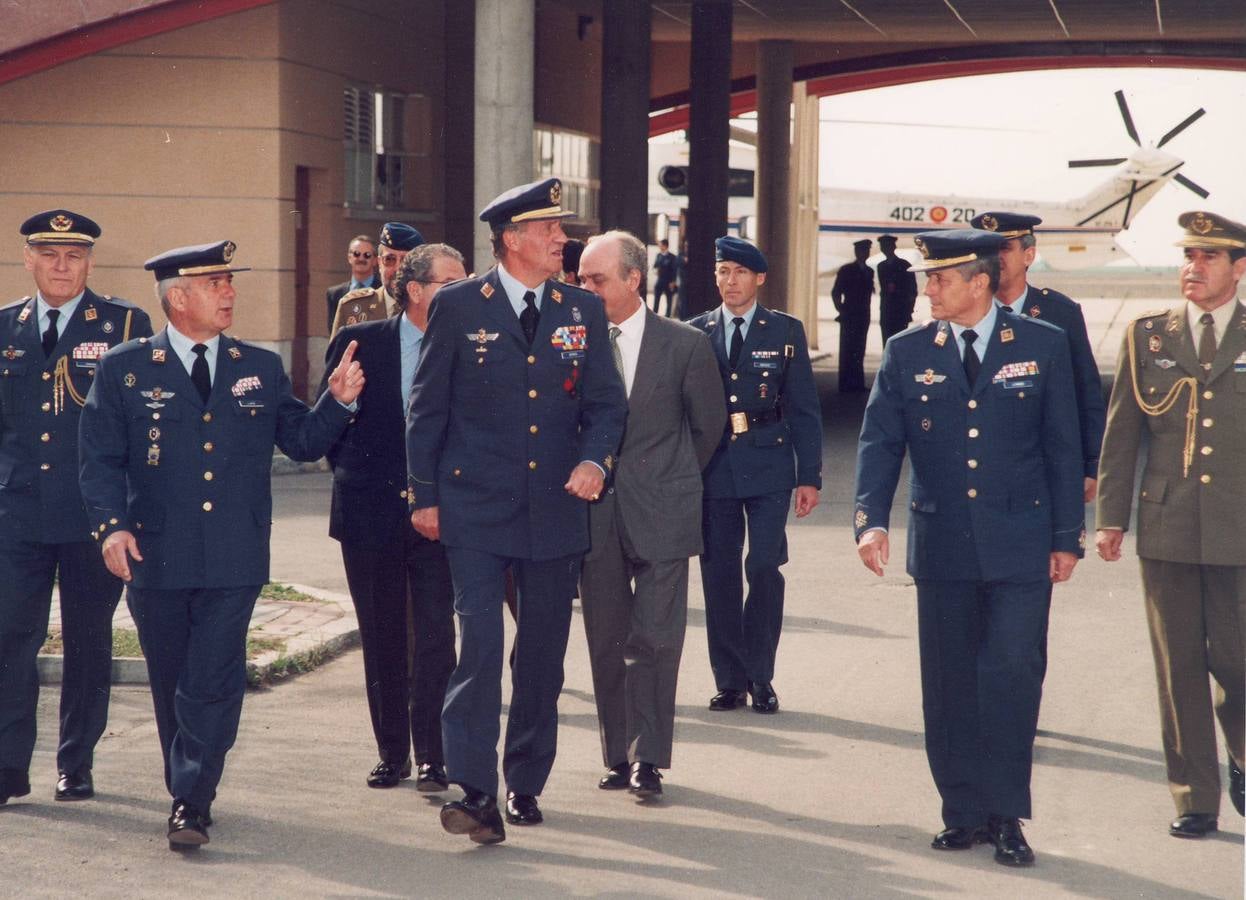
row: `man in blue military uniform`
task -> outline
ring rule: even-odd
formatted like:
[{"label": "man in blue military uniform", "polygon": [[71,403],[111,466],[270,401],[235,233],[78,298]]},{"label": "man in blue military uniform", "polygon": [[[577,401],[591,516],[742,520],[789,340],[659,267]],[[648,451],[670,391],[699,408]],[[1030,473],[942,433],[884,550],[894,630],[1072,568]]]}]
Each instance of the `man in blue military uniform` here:
[{"label": "man in blue military uniform", "polygon": [[330,336],[334,337],[341,328],[363,322],[381,320],[399,313],[399,305],[390,292],[391,284],[400,264],[410,250],[425,243],[423,236],[416,228],[400,222],[388,222],[382,228],[377,245],[379,280],[376,286],[357,289],[342,295],[330,324]]},{"label": "man in blue military uniform", "polygon": [[1081,449],[1068,344],[1062,332],[1046,323],[1001,312],[991,301],[999,279],[998,251],[1005,238],[982,231],[959,229],[917,235],[934,322],[904,330],[889,341],[867,406],[859,443],[854,528],[860,556],[867,568],[881,576],[889,558],[890,510],[906,449],[912,460],[907,570],[916,582],[927,759],[942,799],[944,828],[931,843],[936,850],[960,850],[991,841],[997,862],[1012,866],[1031,865],[1035,857],[1022,832],[1019,819],[1031,817],[1030,775],[1045,663],[1043,649],[1052,583],[1068,580],[1084,546]]},{"label": "man in blue military uniform", "polygon": [[970,221],[974,228],[998,233],[1006,239],[1000,250],[1000,283],[995,296],[996,303],[1013,314],[1041,319],[1065,331],[1071,354],[1083,452],[1084,480],[1084,501],[1089,502],[1095,498],[1098,464],[1106,417],[1102,383],[1090,343],[1081,306],[1059,291],[1029,286],[1026,275],[1037,254],[1034,228],[1043,221],[1037,216],[1012,212],[995,211],[980,214]]},{"label": "man in blue military uniform", "polygon": [[[721,712],[743,706],[749,693],[756,713],[776,713],[780,704],[772,684],[783,613],[784,579],[779,569],[788,560],[785,526],[794,488],[796,517],[806,517],[818,503],[821,484],[821,413],[803,326],[796,318],[765,308],[756,299],[768,267],[763,253],[743,239],[727,236],[716,240],[716,281],[723,305],[689,321],[708,335],[716,354],[728,402],[729,421],[715,453],[705,470],[702,520],[704,551],[700,558],[710,659],[717,691],[708,708]],[[749,591],[746,599],[740,566],[747,529],[749,552],[742,565]]]},{"label": "man in blue military uniform", "polygon": [[329,380],[329,392],[310,410],[292,395],[290,383],[277,354],[222,334],[232,323],[235,294],[233,279],[233,242],[220,242],[172,250],[148,260],[169,325],[157,335],[118,346],[101,360],[80,421],[81,487],[94,532],[109,570],[129,585],[128,600],[147,663],[168,788],[174,800],[167,830],[170,850],[192,849],[208,841],[210,811],[226,755],[235,740],[246,682],[245,639],[254,603],[268,576],[272,506],[270,480],[273,443],[294,459],[313,460],[323,455],[347,424],[365,379],[349,345]]},{"label": "man in blue military uniform", "polygon": [[878,244],[885,257],[877,264],[880,302],[880,328],[884,345],[891,336],[908,327],[911,321],[917,294],[916,278],[912,271],[910,262],[896,254],[897,238],[889,233],[878,237]]},{"label": "man in blue military uniform", "polygon": [[488,273],[444,287],[435,299],[423,343],[408,415],[407,449],[414,528],[431,540],[441,539],[450,563],[461,634],[460,658],[450,680],[442,720],[447,776],[465,790],[464,800],[447,803],[440,812],[443,828],[482,844],[504,841],[505,831],[497,805],[497,745],[501,699],[504,572],[512,567],[518,594],[518,617],[503,767],[507,789],[506,820],[515,825],[534,825],[543,820],[537,801],[551,769],[556,748],[557,710],[573,598],[583,556],[589,546],[588,502],[599,497],[621,439],[626,411],[625,389],[613,363],[602,302],[589,292],[557,281],[565,238],[560,219],[575,214],[561,207],[561,182],[550,179],[509,190],[490,203],[479,216],[490,225],[497,266]]},{"label": "man in blue military uniform", "polygon": [[29,768],[35,742],[39,681],[35,658],[47,635],[53,581],[58,579],[64,664],[61,692],[56,800],[82,800],[93,796],[93,751],[106,726],[111,682],[112,620],[122,584],[107,572],[91,539],[77,479],[78,419],[100,355],[119,342],[152,333],[148,314],[124,301],[97,295],[85,285],[93,266],[92,251],[102,229],[87,217],[63,208],[33,215],[22,224],[24,264],[38,287],[36,294],[0,309],[0,520],[0,663],[0,802],[29,793]]}]

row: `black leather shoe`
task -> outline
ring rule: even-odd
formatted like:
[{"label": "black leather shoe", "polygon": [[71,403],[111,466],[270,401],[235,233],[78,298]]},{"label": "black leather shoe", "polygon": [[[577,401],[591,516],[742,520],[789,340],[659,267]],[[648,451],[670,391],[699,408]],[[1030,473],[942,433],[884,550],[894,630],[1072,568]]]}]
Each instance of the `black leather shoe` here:
[{"label": "black leather shoe", "polygon": [[202,812],[181,800],[175,800],[171,814],[168,820],[168,841],[170,850],[182,852],[193,850],[209,842],[207,827]]},{"label": "black leather shoe", "polygon": [[401,763],[396,763],[385,761],[380,761],[367,777],[367,783],[369,787],[378,788],[390,788],[396,786],[401,780],[411,777],[411,764],[409,759]]},{"label": "black leather shoe", "polygon": [[766,714],[776,713],[779,709],[779,701],[771,683],[750,683],[749,691],[752,696],[752,707],[755,712]]},{"label": "black leather shoe", "polygon": [[459,801],[448,802],[441,808],[440,819],[443,829],[452,834],[465,834],[474,842],[480,844],[493,844],[505,841],[505,830],[494,796],[483,793],[464,785],[465,796]]},{"label": "black leather shoe", "polygon": [[945,851],[955,851],[971,849],[975,845],[987,843],[990,841],[986,828],[980,827],[948,827],[936,834],[931,843],[933,849]]},{"label": "black leather shoe", "polygon": [[536,797],[532,795],[520,794],[508,791],[505,816],[506,822],[513,825],[527,826],[542,824],[543,816],[539,808]]},{"label": "black leather shoe", "polygon": [[728,711],[744,706],[747,701],[746,692],[728,688],[720,691],[709,700],[709,709],[713,711]]},{"label": "black leather shoe", "polygon": [[1175,837],[1196,839],[1218,830],[1218,820],[1215,815],[1198,813],[1181,815],[1169,824],[1169,834]]},{"label": "black leather shoe", "polygon": [[662,793],[661,776],[657,768],[651,764],[645,762],[637,761],[631,765],[629,781],[628,785],[630,793],[642,798],[660,795]]},{"label": "black leather shoe", "polygon": [[0,805],[5,804],[10,798],[26,796],[30,793],[30,786],[27,772],[15,769],[0,769]]},{"label": "black leather shoe", "polygon": [[93,781],[90,768],[83,768],[74,773],[60,773],[53,798],[58,801],[74,801],[90,799],[94,796]]},{"label": "black leather shoe", "polygon": [[429,793],[441,792],[448,789],[449,784],[444,766],[438,763],[421,763],[418,767],[416,777],[416,787],[418,791]]},{"label": "black leather shoe", "polygon": [[599,782],[598,787],[604,790],[621,790],[628,787],[629,779],[629,767],[627,763],[622,763],[609,768]]},{"label": "black leather shoe", "polygon": [[1246,815],[1244,811],[1246,804],[1246,780],[1241,769],[1230,756],[1228,763],[1228,789],[1231,802],[1239,815]]},{"label": "black leather shoe", "polygon": [[1036,856],[1023,835],[1019,819],[991,816],[987,828],[990,841],[995,845],[994,859],[998,864],[1014,867],[1032,866]]}]

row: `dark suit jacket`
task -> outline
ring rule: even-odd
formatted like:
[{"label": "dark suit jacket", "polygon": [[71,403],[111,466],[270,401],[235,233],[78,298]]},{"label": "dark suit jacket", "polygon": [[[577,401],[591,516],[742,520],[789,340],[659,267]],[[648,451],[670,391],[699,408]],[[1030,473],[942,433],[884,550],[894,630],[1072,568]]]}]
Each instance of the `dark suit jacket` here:
[{"label": "dark suit jacket", "polygon": [[[350,291],[351,279],[331,287],[326,291],[327,311],[327,326],[331,329],[334,321],[339,303],[342,297]],[[376,288],[381,286],[381,279],[379,273],[374,273],[372,280],[366,287]]]},{"label": "dark suit jacket", "polygon": [[70,319],[61,325],[60,338],[50,357],[43,354],[35,299],[25,298],[0,310],[0,539],[60,543],[88,541],[90,532],[78,482],[78,429],[81,406],[93,382],[98,361],[105,351],[132,337],[146,337],[152,333],[148,314],[124,300],[98,296],[88,287]]},{"label": "dark suit jacket", "polygon": [[679,559],[699,554],[702,549],[701,519],[702,471],[716,449],[726,423],[726,410],[717,363],[707,338],[698,330],[645,309],[645,324],[633,386],[629,399],[627,424],[612,483],[606,494],[589,508],[593,549],[604,543],[616,502],[637,555],[646,560]]},{"label": "dark suit jacket", "polygon": [[531,349],[495,270],[446,286],[435,295],[417,369],[407,427],[407,454],[414,508],[439,507],[441,542],[517,558],[544,560],[584,553],[589,545],[587,503],[564,491],[566,480],[580,461],[594,461],[609,474],[621,439],[626,412],[625,390],[613,363],[602,302],[588,291],[552,280],[546,282],[537,331]]},{"label": "dark suit jacket", "polygon": [[326,373],[321,385],[322,396],[327,390],[328,375],[335,369],[351,339],[359,343],[355,354],[368,380],[358,402],[358,412],[327,453],[334,475],[329,527],[330,537],[343,542],[379,545],[394,541],[405,530],[411,528],[407,496],[404,393],[401,381],[400,316],[345,327],[333,338],[326,355]]},{"label": "dark suit jacket", "polygon": [[272,510],[271,472],[274,443],[292,459],[310,461],[324,455],[352,415],[329,395],[310,409],[295,397],[279,356],[271,351],[221,335],[211,395],[205,405],[163,330],[152,338],[129,341],[103,356],[82,413],[79,435],[81,486],[93,535],[101,542],[116,529],[134,533],[144,560],[131,562],[134,587],[152,589],[216,588],[261,585],[268,580]]}]

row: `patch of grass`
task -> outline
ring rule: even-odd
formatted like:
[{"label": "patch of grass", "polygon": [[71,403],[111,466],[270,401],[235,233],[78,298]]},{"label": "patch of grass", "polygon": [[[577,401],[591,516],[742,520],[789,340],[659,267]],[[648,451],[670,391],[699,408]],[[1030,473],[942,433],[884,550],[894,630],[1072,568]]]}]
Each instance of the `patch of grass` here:
[{"label": "patch of grass", "polygon": [[[137,632],[131,629],[114,628],[112,655],[116,657],[133,657],[142,658],[143,654],[139,642]],[[62,636],[59,629],[49,629],[49,634],[40,651],[40,655],[62,655],[64,651]]]},{"label": "patch of grass", "polygon": [[298,591],[287,585],[270,582],[262,588],[260,596],[266,599],[275,600],[322,604],[326,601]]},{"label": "patch of grass", "polygon": [[284,652],[286,645],[286,641],[282,639],[251,635],[247,636],[247,659],[251,660],[269,651]]},{"label": "patch of grass", "polygon": [[290,656],[280,655],[262,674],[254,665],[248,664],[247,671],[247,680],[249,688],[260,688],[288,678],[310,672],[335,655],[332,651],[324,647],[317,647],[310,650]]}]

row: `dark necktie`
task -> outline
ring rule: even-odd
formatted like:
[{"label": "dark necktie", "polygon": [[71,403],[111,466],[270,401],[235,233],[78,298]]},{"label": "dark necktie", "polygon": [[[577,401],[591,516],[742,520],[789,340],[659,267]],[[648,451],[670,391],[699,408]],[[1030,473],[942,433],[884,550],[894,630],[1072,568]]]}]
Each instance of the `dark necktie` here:
[{"label": "dark necktie", "polygon": [[205,404],[207,404],[211,390],[211,382],[209,368],[205,355],[208,348],[202,343],[193,345],[192,351],[196,354],[191,370],[191,379]]},{"label": "dark necktie", "polygon": [[57,320],[60,314],[58,310],[50,309],[47,314],[49,322],[48,328],[42,335],[42,346],[45,357],[50,358],[58,341]]},{"label": "dark necktie", "polygon": [[521,326],[527,342],[530,348],[534,340],[540,315],[535,303],[536,297],[534,291],[527,291],[523,298],[525,306],[519,317]]},{"label": "dark necktie", "polygon": [[730,367],[734,369],[738,362],[742,349],[744,338],[742,329],[746,321],[741,317],[735,317],[732,321],[735,329],[731,341],[729,351],[729,361]]},{"label": "dark necktie", "polygon": [[1203,313],[1198,321],[1203,325],[1198,346],[1198,360],[1204,372],[1209,372],[1216,356],[1217,347],[1214,329],[1214,319],[1210,313]]},{"label": "dark necktie", "polygon": [[621,329],[617,326],[611,325],[608,331],[611,349],[615,366],[621,378],[625,381],[625,369],[620,347],[618,344],[618,338],[621,333]]},{"label": "dark necktie", "polygon": [[981,366],[981,362],[974,347],[978,335],[973,329],[967,329],[962,332],[962,337],[965,347],[963,362],[965,372],[970,388],[974,386]]}]

